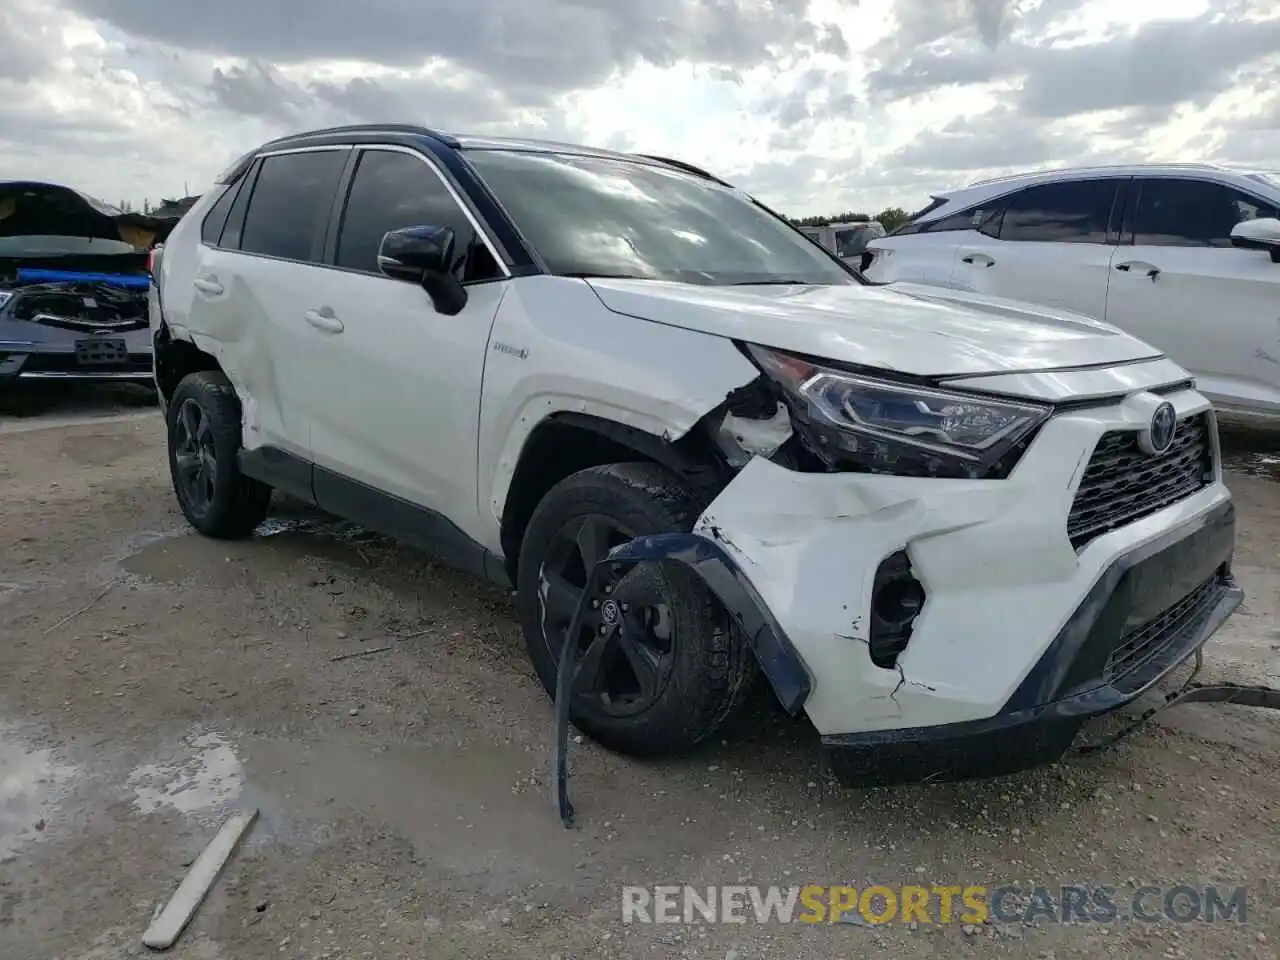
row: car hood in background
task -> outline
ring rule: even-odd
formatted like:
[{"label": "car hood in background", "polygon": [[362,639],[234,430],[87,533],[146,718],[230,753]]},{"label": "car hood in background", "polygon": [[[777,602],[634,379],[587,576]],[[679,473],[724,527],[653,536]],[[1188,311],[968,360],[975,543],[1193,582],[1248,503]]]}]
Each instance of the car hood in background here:
[{"label": "car hood in background", "polygon": [[1123,363],[1164,356],[1159,350],[1108,325],[1075,314],[1013,301],[922,285],[897,283],[880,286],[705,286],[657,281],[593,278],[588,281],[607,308],[614,312],[798,353],[911,375],[934,377],[1049,370]]},{"label": "car hood in background", "polygon": [[66,186],[28,181],[0,181],[0,237],[52,235],[124,241],[143,251],[166,238],[178,221],[178,217],[158,217],[124,211]]}]

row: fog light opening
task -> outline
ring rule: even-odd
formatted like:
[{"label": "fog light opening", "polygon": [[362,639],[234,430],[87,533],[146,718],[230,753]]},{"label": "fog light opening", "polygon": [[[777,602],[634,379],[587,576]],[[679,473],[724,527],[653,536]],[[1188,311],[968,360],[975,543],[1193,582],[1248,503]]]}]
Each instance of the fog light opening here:
[{"label": "fog light opening", "polygon": [[923,585],[914,577],[906,551],[898,551],[886,558],[877,568],[871,598],[869,644],[870,657],[877,666],[887,669],[894,669],[901,653],[906,649],[916,620],[924,608],[926,597]]}]

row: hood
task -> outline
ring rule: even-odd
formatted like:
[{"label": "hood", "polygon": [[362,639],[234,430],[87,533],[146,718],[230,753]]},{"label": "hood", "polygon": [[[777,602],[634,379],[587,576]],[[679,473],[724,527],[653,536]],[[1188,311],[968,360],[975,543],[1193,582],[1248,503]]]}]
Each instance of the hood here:
[{"label": "hood", "polygon": [[0,237],[44,236],[61,236],[124,241],[143,251],[164,239],[177,223],[178,217],[158,217],[124,211],[66,186],[28,181],[0,182]]},{"label": "hood", "polygon": [[1122,363],[1163,356],[1162,352],[1108,325],[1075,314],[954,290],[902,283],[888,285],[715,287],[641,280],[593,279],[589,282],[607,308],[614,312],[811,356],[917,376],[954,376],[1043,370]]}]

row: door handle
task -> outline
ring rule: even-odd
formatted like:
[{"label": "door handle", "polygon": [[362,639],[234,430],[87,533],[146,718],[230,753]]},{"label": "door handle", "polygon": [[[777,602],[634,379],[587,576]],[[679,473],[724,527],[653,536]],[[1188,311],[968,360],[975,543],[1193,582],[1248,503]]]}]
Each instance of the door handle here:
[{"label": "door handle", "polygon": [[981,266],[989,268],[995,264],[994,259],[984,254],[968,254],[961,258],[962,262],[968,264]]},{"label": "door handle", "polygon": [[1141,273],[1153,282],[1161,272],[1159,268],[1147,262],[1141,261],[1129,261],[1120,263],[1115,266],[1116,270],[1124,272]]},{"label": "door handle", "polygon": [[214,278],[197,277],[193,281],[193,285],[199,292],[215,296],[224,293],[224,287]]},{"label": "door handle", "polygon": [[308,324],[319,330],[330,333],[341,333],[345,329],[342,321],[327,308],[322,308],[318,310],[309,310],[304,313],[304,318]]}]

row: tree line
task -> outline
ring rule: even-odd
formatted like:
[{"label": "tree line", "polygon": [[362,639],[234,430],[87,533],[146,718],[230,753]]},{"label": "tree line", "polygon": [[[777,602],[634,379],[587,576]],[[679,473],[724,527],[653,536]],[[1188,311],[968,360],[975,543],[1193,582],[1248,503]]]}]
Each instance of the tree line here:
[{"label": "tree line", "polygon": [[884,227],[887,232],[891,232],[910,218],[910,214],[901,208],[886,208],[873,216],[863,213],[848,212],[832,216],[811,216],[803,218],[790,218],[791,222],[799,226],[824,226],[834,223],[867,222],[873,219],[879,221]]}]

